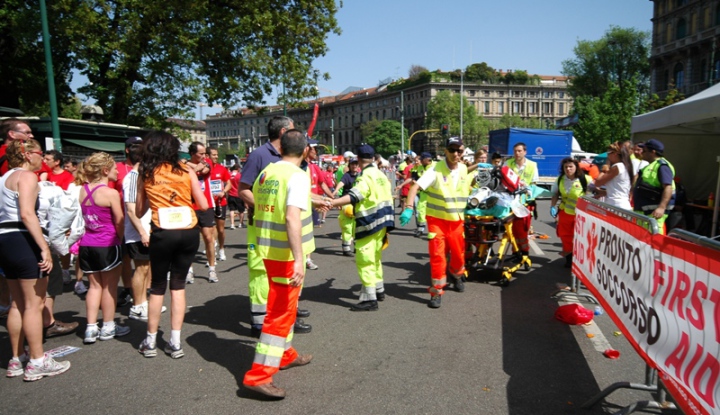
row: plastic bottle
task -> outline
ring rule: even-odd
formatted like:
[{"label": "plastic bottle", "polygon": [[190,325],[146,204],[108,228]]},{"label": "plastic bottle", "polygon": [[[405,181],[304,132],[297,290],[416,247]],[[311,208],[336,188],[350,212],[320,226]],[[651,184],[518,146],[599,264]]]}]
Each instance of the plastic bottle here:
[{"label": "plastic bottle", "polygon": [[603,311],[602,307],[598,305],[599,306],[595,306],[594,313],[594,315],[602,315],[604,311]]},{"label": "plastic bottle", "polygon": [[712,191],[709,195],[708,200],[708,206],[712,208],[713,207],[714,207],[715,202],[714,198],[714,194]]}]

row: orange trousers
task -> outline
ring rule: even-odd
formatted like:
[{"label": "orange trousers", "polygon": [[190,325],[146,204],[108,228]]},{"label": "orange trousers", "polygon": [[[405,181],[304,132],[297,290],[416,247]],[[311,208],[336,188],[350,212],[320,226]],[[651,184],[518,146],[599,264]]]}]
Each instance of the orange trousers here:
[{"label": "orange trousers", "polygon": [[450,272],[455,275],[463,274],[465,270],[465,253],[464,220],[450,221],[427,216],[430,261],[431,271],[431,286],[429,289],[430,295],[442,295],[447,281],[446,273],[447,269],[447,255],[450,254]]},{"label": "orange trousers", "polygon": [[298,356],[297,351],[292,347],[293,327],[296,320],[297,306],[301,288],[289,285],[287,279],[293,276],[293,262],[276,261],[265,259],[263,261],[268,274],[269,288],[267,311],[264,321],[260,338],[256,348],[255,358],[251,368],[244,376],[243,384],[253,386],[272,382],[272,376],[279,371],[279,368],[293,362]]},{"label": "orange trousers", "polygon": [[521,218],[516,217],[513,221],[512,226],[512,232],[515,239],[521,252],[529,252],[529,244],[528,237],[532,219],[532,214],[528,215],[528,216]]},{"label": "orange trousers", "polygon": [[575,215],[571,215],[562,210],[558,211],[558,220],[556,230],[557,236],[561,239],[562,245],[562,251],[569,253],[573,253],[573,243],[575,231],[574,229]]}]

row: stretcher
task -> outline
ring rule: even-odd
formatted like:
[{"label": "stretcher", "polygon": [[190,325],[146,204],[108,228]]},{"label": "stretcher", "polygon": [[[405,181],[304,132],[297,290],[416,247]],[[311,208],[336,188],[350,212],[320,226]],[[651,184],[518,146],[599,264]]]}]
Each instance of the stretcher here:
[{"label": "stretcher", "polygon": [[[512,225],[517,213],[524,216],[531,213],[523,206],[528,200],[527,195],[528,189],[507,183],[506,177],[503,181],[503,172],[496,168],[477,172],[476,181],[478,186],[469,197],[465,212],[464,226],[466,247],[465,251],[466,265],[467,269],[502,269],[502,277],[498,282],[504,286],[508,285],[516,271],[520,270],[529,271],[533,263],[528,256],[517,255],[508,255],[509,252],[519,252],[519,248],[512,231]],[[518,259],[516,264],[505,266],[507,257]],[[497,251],[493,248],[498,243]]]}]

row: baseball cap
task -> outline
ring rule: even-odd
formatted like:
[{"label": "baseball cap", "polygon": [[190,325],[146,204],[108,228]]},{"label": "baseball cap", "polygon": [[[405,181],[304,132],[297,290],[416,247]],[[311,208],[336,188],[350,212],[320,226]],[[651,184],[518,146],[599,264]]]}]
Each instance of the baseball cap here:
[{"label": "baseball cap", "polygon": [[658,140],[654,139],[651,139],[647,141],[648,142],[638,144],[639,147],[646,148],[650,150],[654,150],[659,153],[661,153],[664,151],[664,147],[663,143]]},{"label": "baseball cap", "polygon": [[143,142],[142,138],[135,136],[137,137],[132,137],[128,138],[125,142],[125,147],[129,147],[133,145],[141,145]]},{"label": "baseball cap", "polygon": [[351,158],[355,158],[358,156],[351,151],[346,151],[343,155],[344,157],[349,159]]},{"label": "baseball cap", "polygon": [[459,137],[449,137],[446,143],[446,147],[448,147],[452,145],[458,146],[458,147],[463,145],[463,142],[461,138]]},{"label": "baseball cap", "polygon": [[318,144],[318,140],[313,139],[309,139],[307,140],[308,146],[312,147],[316,147]]},{"label": "baseball cap", "polygon": [[431,159],[432,157],[432,155],[428,152],[422,152],[420,156],[421,159]]},{"label": "baseball cap", "polygon": [[358,163],[358,161],[357,157],[352,157],[349,159],[349,163]]},{"label": "baseball cap", "polygon": [[373,147],[367,144],[362,144],[356,149],[357,155],[358,158],[369,159],[374,157],[375,153],[375,151]]}]

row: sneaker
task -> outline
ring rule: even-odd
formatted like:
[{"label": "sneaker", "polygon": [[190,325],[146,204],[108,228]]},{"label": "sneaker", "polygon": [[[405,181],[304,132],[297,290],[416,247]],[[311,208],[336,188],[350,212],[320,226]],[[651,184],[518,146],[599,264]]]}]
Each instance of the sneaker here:
[{"label": "sneaker", "polygon": [[83,342],[85,344],[91,344],[95,343],[99,335],[99,331],[97,327],[93,328],[87,327],[89,328],[86,328],[85,334]]},{"label": "sneaker", "polygon": [[27,381],[35,381],[39,380],[43,377],[47,376],[49,377],[61,374],[67,371],[71,365],[69,361],[57,362],[46,353],[45,353],[42,365],[37,367],[30,362],[26,365],[24,380]]},{"label": "sneaker", "polygon": [[101,341],[105,341],[110,340],[116,337],[121,337],[126,335],[130,333],[130,328],[127,326],[121,326],[116,324],[112,330],[106,330],[104,326],[100,331],[99,338]]},{"label": "sneaker", "polygon": [[184,356],[184,352],[181,345],[172,345],[171,343],[167,343],[164,349],[165,353],[169,355],[171,358],[176,359],[182,358]]},{"label": "sneaker", "polygon": [[70,271],[65,269],[63,269],[62,272],[63,283],[66,285],[71,284],[73,280],[72,276],[70,275]]},{"label": "sneaker", "polygon": [[219,282],[217,275],[217,272],[214,270],[210,270],[208,274],[208,281],[211,283],[215,283]]},{"label": "sneaker", "polygon": [[70,334],[75,332],[79,324],[78,322],[74,322],[66,323],[60,321],[56,319],[51,326],[46,327],[44,330],[44,334],[46,338],[48,338]]},{"label": "sneaker", "polygon": [[129,317],[131,319],[147,322],[148,320],[148,311],[146,306],[144,305],[137,305],[139,306],[134,306],[130,308]]},{"label": "sneaker", "polygon": [[306,265],[307,269],[313,270],[317,270],[319,267],[310,259],[309,258],[306,262]]},{"label": "sneaker", "polygon": [[125,288],[123,288],[123,289],[119,294],[118,296],[117,307],[123,307],[133,303],[133,299],[129,289]]},{"label": "sneaker", "polygon": [[157,350],[156,345],[154,345],[150,346],[146,337],[141,344],[138,349],[138,352],[142,354],[144,357],[148,358],[155,357],[157,354]]},{"label": "sneaker", "polygon": [[84,282],[82,281],[77,281],[75,284],[74,288],[74,292],[78,295],[82,295],[86,293],[87,293],[88,289]]},{"label": "sneaker", "polygon": [[22,376],[24,372],[23,364],[29,362],[29,357],[26,351],[23,354],[19,356],[17,360],[15,359],[11,359],[8,364],[6,375],[8,378]]},{"label": "sneaker", "polygon": [[457,278],[453,278],[453,279],[452,283],[455,290],[456,291],[461,293],[465,291],[465,285],[464,278],[465,277],[461,276]]},{"label": "sneaker", "polygon": [[226,261],[226,256],[224,248],[219,250],[218,259],[220,261]]},{"label": "sneaker", "polygon": [[193,284],[194,282],[194,272],[192,268],[190,268],[186,276],[186,284]]},{"label": "sneaker", "polygon": [[228,228],[231,230],[235,230],[237,228],[233,225],[230,226],[232,227]]}]

